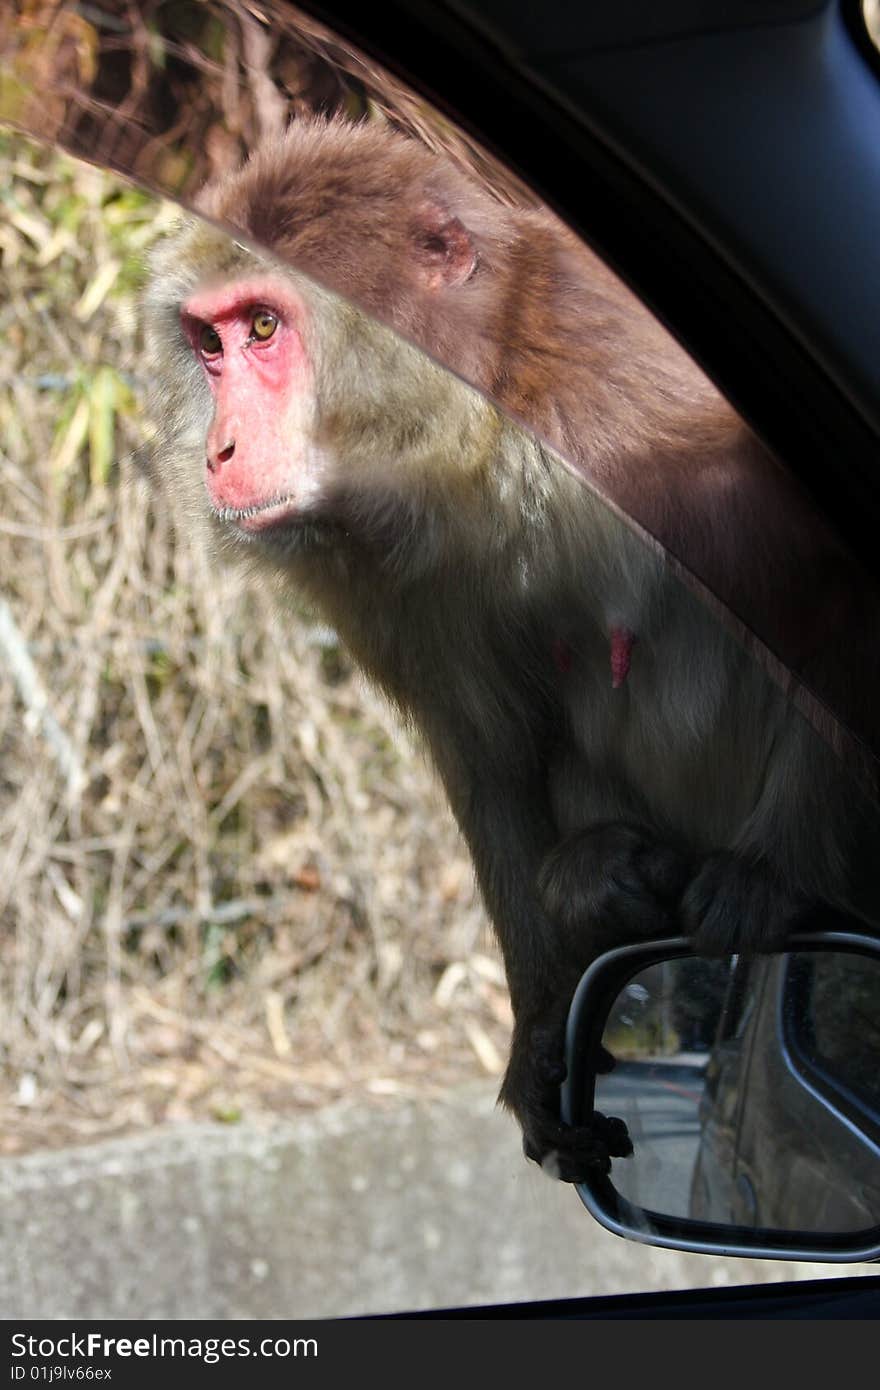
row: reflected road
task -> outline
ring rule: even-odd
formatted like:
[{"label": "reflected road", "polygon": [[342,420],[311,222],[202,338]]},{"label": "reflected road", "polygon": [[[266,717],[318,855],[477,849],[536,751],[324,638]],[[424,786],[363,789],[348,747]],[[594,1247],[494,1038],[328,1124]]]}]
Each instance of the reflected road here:
[{"label": "reflected road", "polygon": [[613,1160],[612,1181],[619,1192],[636,1205],[678,1216],[688,1215],[690,1185],[700,1137],[699,1107],[703,1092],[704,1065],[667,1060],[617,1063],[614,1072],[597,1078],[595,1107],[603,1113],[619,1116],[627,1125],[635,1149],[631,1158]]}]

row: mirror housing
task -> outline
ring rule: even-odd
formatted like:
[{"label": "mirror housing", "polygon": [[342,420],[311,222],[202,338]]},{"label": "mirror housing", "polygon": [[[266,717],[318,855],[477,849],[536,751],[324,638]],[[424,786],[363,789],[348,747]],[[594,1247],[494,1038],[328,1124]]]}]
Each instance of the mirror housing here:
[{"label": "mirror housing", "polygon": [[609,1175],[598,1172],[576,1187],[585,1207],[608,1230],[635,1241],[700,1253],[835,1262],[880,1260],[880,939],[863,929],[794,933],[778,953],[698,957],[685,937],[619,948],[600,956],[583,975],[570,1008],[561,1110],[567,1124],[588,1125],[594,1110],[624,1119],[634,1145],[633,1157],[612,1160]]}]

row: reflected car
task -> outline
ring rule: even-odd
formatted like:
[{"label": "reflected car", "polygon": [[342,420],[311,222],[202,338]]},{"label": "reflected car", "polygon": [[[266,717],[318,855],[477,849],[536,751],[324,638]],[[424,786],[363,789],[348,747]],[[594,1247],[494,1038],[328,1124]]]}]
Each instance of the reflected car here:
[{"label": "reflected car", "polygon": [[802,954],[736,960],[715,1041],[706,1066],[699,1112],[700,1137],[690,1191],[690,1215],[697,1219],[784,1230],[859,1231],[872,1227],[880,1210],[880,1089],[877,1061],[880,1050],[880,964],[870,957]]}]

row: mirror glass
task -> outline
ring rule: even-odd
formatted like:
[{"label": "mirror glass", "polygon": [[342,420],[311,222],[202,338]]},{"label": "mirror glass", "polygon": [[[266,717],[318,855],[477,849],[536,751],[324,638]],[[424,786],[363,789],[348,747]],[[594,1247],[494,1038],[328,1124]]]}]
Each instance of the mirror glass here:
[{"label": "mirror glass", "polygon": [[684,958],[660,961],[632,977],[615,1000],[604,1029],[603,1044],[614,1059],[613,1069],[596,1080],[595,1109],[625,1120],[634,1146],[631,1158],[613,1160],[611,1182],[622,1198],[649,1212],[760,1229],[826,1236],[867,1230],[880,1222],[880,958],[837,949],[758,957]]}]

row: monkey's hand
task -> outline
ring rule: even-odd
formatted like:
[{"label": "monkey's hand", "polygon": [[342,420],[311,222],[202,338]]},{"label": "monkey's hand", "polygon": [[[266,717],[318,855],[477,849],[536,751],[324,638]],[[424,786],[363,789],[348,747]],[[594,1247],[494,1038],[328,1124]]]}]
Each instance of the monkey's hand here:
[{"label": "monkey's hand", "polygon": [[660,936],[677,929],[680,898],[694,870],[691,858],[681,850],[659,842],[644,830],[621,821],[592,825],[565,838],[545,859],[538,878],[538,894],[547,917],[565,934],[565,948],[572,963],[577,960],[582,971],[597,955],[613,947]]},{"label": "monkey's hand", "polygon": [[649,832],[623,821],[592,825],[567,837],[548,854],[538,876],[538,894],[547,917],[560,929],[569,958],[584,970],[593,958],[614,946],[680,932],[690,937],[696,953],[711,956],[752,949],[776,949],[803,920],[809,904],[788,888],[771,864],[725,850],[698,856],[656,840]]},{"label": "monkey's hand", "polygon": [[557,1008],[555,1017],[516,1028],[511,1058],[500,1099],[517,1117],[523,1130],[523,1149],[526,1157],[539,1164],[549,1175],[568,1182],[582,1182],[592,1175],[609,1173],[612,1157],[626,1157],[633,1152],[632,1144],[623,1121],[594,1112],[588,1125],[570,1127],[561,1120],[559,1089],[565,1074],[563,1058],[565,1013]]},{"label": "monkey's hand", "polygon": [[787,888],[772,866],[729,852],[718,852],[706,856],[688,883],[681,899],[681,918],[684,931],[692,938],[694,950],[703,955],[722,955],[739,951],[776,949],[783,944],[788,934],[803,921],[808,905],[805,900]]}]

